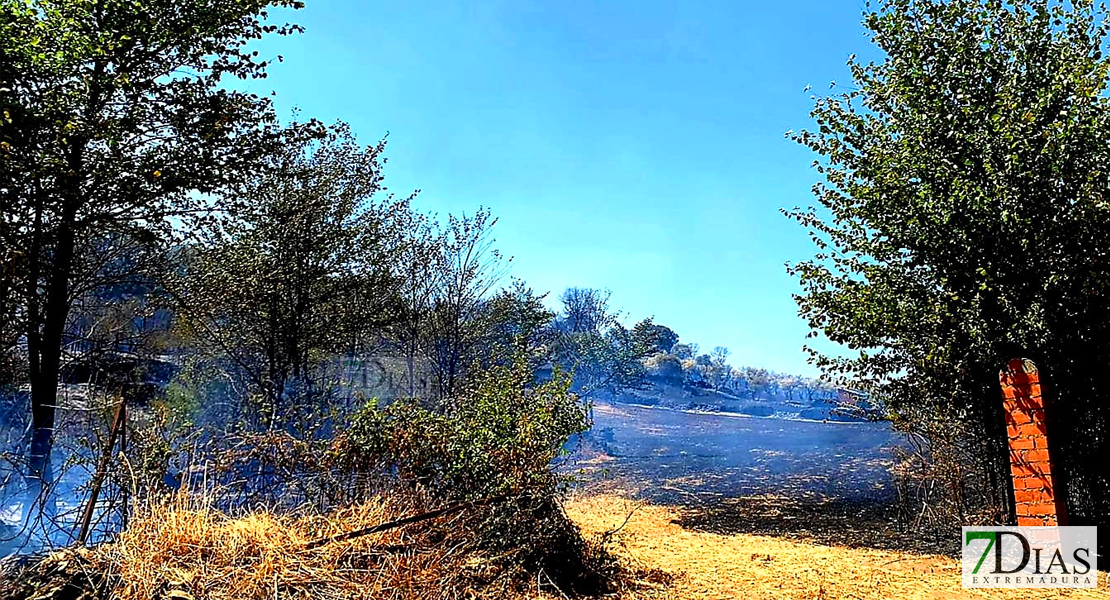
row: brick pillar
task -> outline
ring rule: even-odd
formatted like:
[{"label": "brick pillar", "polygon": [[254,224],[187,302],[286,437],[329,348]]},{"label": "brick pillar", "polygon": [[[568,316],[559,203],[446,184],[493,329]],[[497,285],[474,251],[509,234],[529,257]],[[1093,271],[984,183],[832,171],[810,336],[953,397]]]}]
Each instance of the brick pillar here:
[{"label": "brick pillar", "polygon": [[1067,521],[1063,494],[1053,473],[1045,427],[1045,410],[1037,368],[1031,361],[1023,359],[1011,359],[999,374],[1005,408],[1015,506],[1018,525],[1041,526],[1067,525]]}]

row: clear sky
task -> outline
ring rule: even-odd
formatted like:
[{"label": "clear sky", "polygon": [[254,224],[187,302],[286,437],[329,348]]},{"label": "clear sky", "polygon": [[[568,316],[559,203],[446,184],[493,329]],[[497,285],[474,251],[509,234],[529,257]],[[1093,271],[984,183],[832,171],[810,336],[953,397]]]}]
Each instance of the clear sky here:
[{"label": "clear sky", "polygon": [[779,213],[779,208],[812,204],[813,154],[784,138],[784,131],[810,126],[811,93],[828,93],[830,82],[849,80],[845,62],[850,54],[873,55],[860,23],[863,0],[805,0],[698,2],[375,2],[359,0],[312,0],[290,17],[307,28],[305,34],[266,43],[262,52],[285,55],[266,80],[251,83],[252,92],[276,91],[278,109],[288,116],[294,106],[323,121],[347,120],[363,142],[372,143],[389,131],[387,186],[400,195],[420,187],[419,208],[443,214],[488,206],[500,219],[495,231],[500,249],[515,257],[512,273],[555,298],[566,286],[610,288],[613,306],[627,312],[629,322],[650,316],[706,350],[720,344],[732,349],[731,363],[814,375],[801,348],[807,330],[792,299],[798,284],[785,273],[784,262],[807,258],[814,251],[803,229]]}]

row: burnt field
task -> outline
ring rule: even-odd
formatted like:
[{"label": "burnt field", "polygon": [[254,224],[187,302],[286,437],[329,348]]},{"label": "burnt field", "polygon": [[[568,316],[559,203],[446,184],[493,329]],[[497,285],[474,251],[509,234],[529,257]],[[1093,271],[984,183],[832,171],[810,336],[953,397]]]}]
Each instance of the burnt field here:
[{"label": "burnt field", "polygon": [[749,533],[781,536],[829,544],[946,553],[953,550],[919,539],[911,546],[898,533],[897,495],[890,471],[900,439],[887,422],[846,423],[779,419],[681,411],[612,403],[596,403],[593,429],[583,436],[561,469],[575,475],[574,490],[583,495],[612,494],[678,509],[676,523],[688,529],[726,534]]},{"label": "burnt field", "polygon": [[880,501],[892,498],[893,490],[888,470],[899,438],[887,423],[843,423],[737,416],[719,413],[701,413],[618,404],[597,403],[593,410],[594,424],[566,465],[581,475],[581,486],[622,490],[637,497],[654,501],[687,503],[693,499],[770,494],[804,498],[824,498],[851,501]]}]

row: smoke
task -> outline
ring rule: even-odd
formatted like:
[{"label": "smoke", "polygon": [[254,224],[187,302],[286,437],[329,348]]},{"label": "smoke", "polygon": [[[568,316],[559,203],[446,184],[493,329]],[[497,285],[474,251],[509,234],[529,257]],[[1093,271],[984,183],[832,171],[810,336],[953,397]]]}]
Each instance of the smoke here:
[{"label": "smoke", "polygon": [[899,435],[885,422],[839,422],[759,417],[611,403],[595,404],[593,430],[584,438],[576,468],[585,468],[589,483],[618,487],[652,501],[673,502],[765,494],[878,501],[889,500],[894,495],[889,469],[893,461],[892,449],[901,443]]},{"label": "smoke", "polygon": [[[64,384],[59,387],[57,418],[52,451],[45,479],[47,483],[41,496],[29,499],[26,477],[27,417],[29,413],[29,392],[25,388],[4,393],[4,410],[0,414],[0,440],[4,444],[0,459],[0,556],[15,553],[31,553],[70,545],[75,541],[89,494],[89,485],[102,453],[109,420],[118,400],[98,392],[89,384]],[[127,492],[121,477],[108,477],[93,512],[89,540],[95,542],[107,539],[117,531],[122,523]],[[118,469],[120,465],[112,464],[108,468]]]}]

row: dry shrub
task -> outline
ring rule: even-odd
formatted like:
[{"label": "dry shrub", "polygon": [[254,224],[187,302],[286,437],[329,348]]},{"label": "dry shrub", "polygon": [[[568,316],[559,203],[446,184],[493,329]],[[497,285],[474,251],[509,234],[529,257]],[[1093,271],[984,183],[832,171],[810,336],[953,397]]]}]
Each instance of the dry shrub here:
[{"label": "dry shrub", "polygon": [[929,542],[951,549],[950,540],[958,538],[961,525],[985,525],[1004,522],[1004,509],[995,501],[979,446],[958,424],[952,423],[946,427],[924,428],[907,433],[905,446],[895,448],[895,462],[891,470],[897,494],[898,520],[900,528],[915,533],[920,542]]}]

